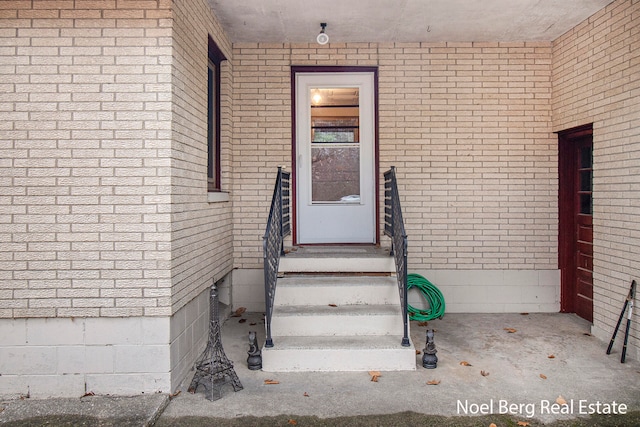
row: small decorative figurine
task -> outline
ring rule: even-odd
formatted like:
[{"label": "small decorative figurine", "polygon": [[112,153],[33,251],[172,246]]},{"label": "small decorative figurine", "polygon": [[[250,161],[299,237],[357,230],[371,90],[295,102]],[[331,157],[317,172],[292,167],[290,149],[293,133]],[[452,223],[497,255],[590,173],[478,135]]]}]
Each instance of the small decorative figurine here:
[{"label": "small decorative figurine", "polygon": [[433,369],[437,367],[437,363],[438,359],[436,355],[437,351],[435,347],[434,338],[434,330],[430,329],[426,331],[426,346],[423,351],[423,357],[422,359],[423,367],[429,369]]},{"label": "small decorative figurine", "polygon": [[261,351],[258,346],[256,332],[251,330],[249,333],[249,348],[247,361],[248,369],[253,370],[258,370],[262,369],[262,362]]}]

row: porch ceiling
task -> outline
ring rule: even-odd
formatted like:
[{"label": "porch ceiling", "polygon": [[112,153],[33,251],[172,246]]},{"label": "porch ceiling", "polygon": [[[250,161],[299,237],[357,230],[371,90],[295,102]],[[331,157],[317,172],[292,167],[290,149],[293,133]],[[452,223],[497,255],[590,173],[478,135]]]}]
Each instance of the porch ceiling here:
[{"label": "porch ceiling", "polygon": [[552,41],[583,20],[609,4],[612,0],[376,0],[208,0],[214,12],[233,42],[306,43],[315,41],[322,21],[328,24],[326,30],[331,42],[464,42],[483,41],[498,42],[521,41]]}]

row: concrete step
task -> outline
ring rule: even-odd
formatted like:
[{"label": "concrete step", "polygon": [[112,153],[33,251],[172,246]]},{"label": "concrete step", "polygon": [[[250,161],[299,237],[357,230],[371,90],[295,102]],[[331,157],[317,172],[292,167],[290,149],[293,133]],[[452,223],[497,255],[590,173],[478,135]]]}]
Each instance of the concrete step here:
[{"label": "concrete step", "polygon": [[278,279],[275,300],[275,306],[304,305],[315,305],[326,306],[330,304],[344,305],[363,304],[392,304],[399,305],[399,295],[396,278],[389,276],[366,276],[320,275],[307,276],[303,275],[286,276]]},{"label": "concrete step", "polygon": [[339,305],[335,307],[329,306],[280,306],[274,307],[271,324],[272,335],[280,336],[350,336],[373,335],[388,335],[401,334],[403,330],[402,316],[399,304],[395,305]]},{"label": "concrete step", "polygon": [[415,370],[417,357],[412,342],[407,348],[401,345],[402,335],[388,335],[384,336],[310,337],[306,336],[274,337],[274,347],[262,349],[263,371],[270,372],[354,371],[368,371],[372,370],[385,371]]},{"label": "concrete step", "polygon": [[274,348],[263,348],[263,371],[276,372],[398,370],[416,370],[416,356],[414,346],[405,347],[401,346],[403,326],[393,257],[388,255],[388,250],[371,245],[356,246],[305,246],[294,248],[284,257],[280,259],[278,278],[271,324]]},{"label": "concrete step", "polygon": [[395,273],[395,265],[393,257],[387,256],[348,256],[348,254],[326,255],[318,257],[310,256],[295,256],[289,255],[285,256],[280,259],[279,268],[280,273],[302,272],[307,273],[330,273],[334,272],[351,273],[377,273],[381,272],[390,274]]}]

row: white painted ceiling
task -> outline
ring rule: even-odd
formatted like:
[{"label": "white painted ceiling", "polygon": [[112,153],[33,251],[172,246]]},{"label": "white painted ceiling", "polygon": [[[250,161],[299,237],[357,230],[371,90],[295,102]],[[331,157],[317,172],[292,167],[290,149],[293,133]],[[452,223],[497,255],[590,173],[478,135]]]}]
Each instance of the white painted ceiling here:
[{"label": "white painted ceiling", "polygon": [[330,36],[330,42],[407,42],[534,41],[552,41],[611,2],[613,0],[312,0],[208,0],[212,8],[232,42],[306,43],[315,42],[322,21],[327,23],[326,33]]}]

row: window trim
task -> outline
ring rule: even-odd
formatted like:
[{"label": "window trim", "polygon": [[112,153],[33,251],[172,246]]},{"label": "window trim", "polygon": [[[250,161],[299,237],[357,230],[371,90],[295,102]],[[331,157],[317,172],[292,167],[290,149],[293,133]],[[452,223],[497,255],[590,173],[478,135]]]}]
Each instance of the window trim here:
[{"label": "window trim", "polygon": [[209,35],[208,40],[207,84],[207,192],[222,192],[221,177],[221,63],[227,59]]}]

